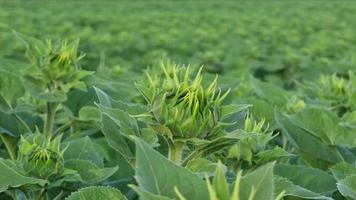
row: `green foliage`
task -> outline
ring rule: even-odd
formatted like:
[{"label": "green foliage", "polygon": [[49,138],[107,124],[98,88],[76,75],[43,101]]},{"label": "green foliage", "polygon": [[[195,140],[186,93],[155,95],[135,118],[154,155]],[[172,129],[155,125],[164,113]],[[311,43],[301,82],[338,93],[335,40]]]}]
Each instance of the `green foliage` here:
[{"label": "green foliage", "polygon": [[9,189],[10,188],[15,188],[28,185],[34,185],[43,186],[48,182],[45,180],[26,176],[21,173],[22,171],[20,168],[19,163],[9,160],[2,159],[0,160],[1,174],[1,180],[0,191],[3,192]]},{"label": "green foliage", "polygon": [[147,77],[145,81],[149,83],[147,87],[142,84],[137,84],[138,89],[147,102],[154,122],[150,125],[160,134],[170,139],[190,139],[194,138],[203,139],[215,138],[220,134],[221,128],[221,124],[226,116],[223,116],[221,103],[227,95],[228,91],[224,93],[217,89],[217,78],[211,84],[206,87],[202,85],[203,78],[202,74],[202,67],[192,78],[192,73],[190,67],[179,66],[169,63],[161,63],[161,69],[157,72],[152,72],[148,71],[146,74]]},{"label": "green foliage", "polygon": [[[243,2],[221,1],[113,2],[85,1],[81,2],[63,1],[60,5],[54,2],[29,2],[14,0],[0,4],[0,41],[2,45],[0,52],[0,199],[43,200],[78,199],[183,200],[198,199],[225,200],[356,199],[356,176],[356,88],[355,63],[354,3],[324,2]],[[49,39],[41,40],[12,31]]]},{"label": "green foliage", "polygon": [[136,143],[136,160],[137,158],[136,167],[136,173],[135,177],[141,190],[143,190],[154,194],[168,197],[172,198],[176,198],[176,193],[174,189],[176,186],[184,196],[189,199],[207,199],[208,195],[208,191],[205,185],[203,180],[196,175],[184,168],[178,166],[172,162],[168,160],[150,147],[143,141],[137,138]]},{"label": "green foliage", "polygon": [[126,198],[122,195],[120,191],[114,188],[110,187],[88,187],[80,190],[71,194],[66,200],[95,200],[99,199],[104,200],[110,200],[114,199],[121,200],[126,200]]}]

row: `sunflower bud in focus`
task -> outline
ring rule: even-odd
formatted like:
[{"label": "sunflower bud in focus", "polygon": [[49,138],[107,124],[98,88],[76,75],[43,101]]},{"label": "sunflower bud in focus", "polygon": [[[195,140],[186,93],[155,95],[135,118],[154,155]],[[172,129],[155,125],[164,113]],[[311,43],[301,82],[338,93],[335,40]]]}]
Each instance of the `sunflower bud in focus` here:
[{"label": "sunflower bud in focus", "polygon": [[63,153],[65,151],[60,151],[59,144],[60,146],[60,136],[52,141],[47,141],[42,134],[36,134],[28,138],[21,138],[21,141],[19,149],[20,154],[19,158],[22,162],[23,166],[25,170],[28,175],[38,178],[47,179],[51,179],[59,176],[63,172],[64,168]]},{"label": "sunflower bud in focus", "polygon": [[209,85],[204,86],[203,82],[202,67],[196,74],[188,67],[175,65],[170,63],[166,64],[161,63],[161,69],[156,71],[152,70],[146,72],[146,82],[148,86],[138,83],[137,87],[147,101],[153,121],[150,125],[159,133],[170,138],[183,139],[200,138],[200,139],[213,137],[219,133],[220,129],[219,123],[221,119],[221,104],[228,92],[223,93],[217,87],[217,77]]}]

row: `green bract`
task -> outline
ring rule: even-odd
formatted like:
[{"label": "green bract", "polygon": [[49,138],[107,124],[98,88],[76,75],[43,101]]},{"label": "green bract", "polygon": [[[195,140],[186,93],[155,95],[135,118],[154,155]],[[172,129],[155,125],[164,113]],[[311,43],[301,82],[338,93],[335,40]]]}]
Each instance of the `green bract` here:
[{"label": "green bract", "polygon": [[84,56],[84,54],[78,52],[79,40],[70,41],[68,40],[50,40],[42,41],[37,39],[24,36],[17,34],[19,38],[23,41],[27,48],[26,55],[29,61],[30,65],[27,69],[24,78],[26,88],[34,97],[51,102],[62,102],[66,100],[66,93],[70,91],[71,89],[76,88],[85,90],[86,87],[82,79],[93,73],[81,69],[79,62]]},{"label": "green bract", "polygon": [[60,150],[60,142],[61,138],[57,137],[55,140],[51,141],[46,140],[42,134],[37,133],[27,138],[22,137],[20,142],[19,151],[19,159],[22,161],[25,171],[31,176],[39,178],[48,179],[58,178],[64,170],[64,161],[63,156],[64,150]]},{"label": "green bract", "polygon": [[152,125],[157,132],[172,139],[187,139],[198,138],[202,139],[213,138],[220,134],[221,128],[221,123],[223,118],[222,109],[222,102],[227,95],[229,91],[223,92],[217,86],[217,76],[208,86],[204,86],[203,82],[202,67],[195,75],[190,67],[162,63],[161,67],[159,72],[155,71],[146,71],[146,78],[148,87],[140,84],[136,86],[147,101],[153,121]]}]

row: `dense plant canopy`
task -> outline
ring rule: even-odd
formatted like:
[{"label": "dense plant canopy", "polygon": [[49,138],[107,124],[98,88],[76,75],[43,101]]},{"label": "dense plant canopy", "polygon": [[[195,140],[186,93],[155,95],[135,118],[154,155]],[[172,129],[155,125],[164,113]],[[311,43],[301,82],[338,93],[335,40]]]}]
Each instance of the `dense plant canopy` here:
[{"label": "dense plant canopy", "polygon": [[300,199],[341,200],[356,199],[356,103],[355,22],[352,17],[356,9],[353,2],[291,2],[173,1],[155,2],[129,1],[65,1],[61,3],[41,1],[28,2],[18,0],[0,3],[0,38],[0,112],[0,199],[33,200],[113,200],[203,200],[289,200]]}]

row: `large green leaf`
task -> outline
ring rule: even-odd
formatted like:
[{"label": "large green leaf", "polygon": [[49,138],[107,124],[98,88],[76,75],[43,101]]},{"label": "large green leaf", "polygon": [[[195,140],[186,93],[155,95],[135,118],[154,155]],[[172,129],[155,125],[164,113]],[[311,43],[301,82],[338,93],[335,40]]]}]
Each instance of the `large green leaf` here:
[{"label": "large green leaf", "polygon": [[279,176],[275,176],[274,179],[275,188],[275,192],[278,194],[279,193],[284,192],[284,196],[296,197],[306,199],[313,199],[328,200],[332,200],[332,198],[324,196],[295,184],[287,179]]},{"label": "large green leaf", "polygon": [[72,193],[68,198],[67,196],[66,200],[127,200],[125,196],[121,194],[122,193],[118,190],[114,188],[110,187],[104,187],[92,186],[94,187],[89,187],[81,189],[79,191]]},{"label": "large green leaf", "polygon": [[16,163],[14,163],[14,161],[7,160],[0,158],[0,192],[2,192],[8,189],[9,188],[17,188],[26,185],[37,185],[44,186],[47,182],[46,180],[29,177],[23,175],[21,171],[16,167]]},{"label": "large green leaf", "polygon": [[136,165],[137,169],[136,172],[136,179],[140,188],[154,194],[171,198],[176,198],[176,193],[174,189],[176,186],[183,196],[190,200],[195,200],[208,199],[208,191],[205,182],[199,177],[188,170],[175,164],[153,149],[146,143],[140,139],[136,139]]},{"label": "large green leaf", "polygon": [[111,181],[122,182],[122,180],[126,180],[129,181],[134,179],[133,177],[135,172],[131,165],[114,149],[109,146],[105,138],[101,137],[103,138],[96,139],[95,142],[96,147],[99,154],[103,156],[105,160],[105,166],[108,167],[112,167],[119,166],[119,170],[115,172],[115,174],[109,178],[110,180]]},{"label": "large green leaf", "polygon": [[99,182],[103,181],[113,175],[118,169],[118,167],[104,168],[100,168],[89,160],[69,160],[65,162],[65,167],[76,171],[79,173],[83,181],[89,184],[99,183]]},{"label": "large green leaf", "polygon": [[326,144],[333,145],[337,145],[349,147],[349,148],[356,147],[356,137],[354,137],[354,132],[351,128],[343,127],[339,125],[340,119],[333,113],[321,108],[315,107],[312,107],[304,109],[295,116],[291,117],[291,119],[297,126],[306,130],[310,133],[320,138]]},{"label": "large green leaf", "polygon": [[275,196],[274,191],[273,173],[274,163],[269,163],[259,168],[252,172],[247,174],[243,177],[242,177],[240,185],[240,197],[242,200],[245,199],[249,199],[250,195],[254,193],[253,199],[256,200],[274,200]]},{"label": "large green leaf", "polygon": [[122,127],[120,121],[119,121],[108,114],[103,112],[101,116],[102,120],[102,130],[109,145],[123,156],[129,163],[133,163],[135,159],[134,153],[135,149],[134,150],[135,144],[127,137],[130,135],[126,135],[122,130]]},{"label": "large green leaf", "polygon": [[282,132],[293,146],[296,147],[299,152],[308,156],[308,160],[309,164],[315,164],[321,163],[318,161],[324,161],[326,166],[321,166],[321,168],[326,168],[330,166],[334,163],[342,162],[343,158],[340,155],[335,147],[329,146],[322,142],[320,138],[312,134],[306,130],[292,123],[292,121],[289,117],[278,112],[275,112],[275,118],[278,125],[282,130]]},{"label": "large green leaf", "polygon": [[336,181],[333,176],[325,172],[318,169],[304,166],[296,165],[278,164],[275,168],[275,174],[288,179],[290,181],[295,184],[305,188],[313,192],[318,193],[325,195],[329,195],[335,191],[336,191]]},{"label": "large green leaf", "polygon": [[93,143],[89,137],[86,137],[82,138],[71,141],[63,145],[68,145],[68,146],[64,154],[64,158],[67,160],[73,159],[88,160],[100,167],[103,167],[103,157],[97,152],[95,147]]}]

